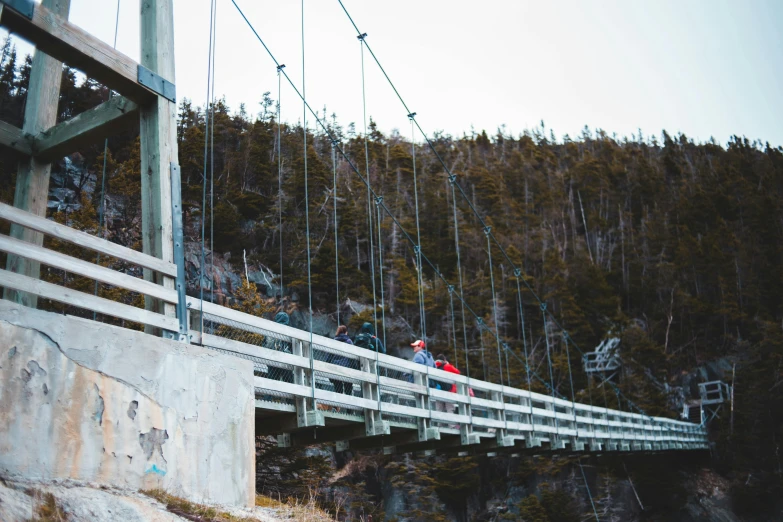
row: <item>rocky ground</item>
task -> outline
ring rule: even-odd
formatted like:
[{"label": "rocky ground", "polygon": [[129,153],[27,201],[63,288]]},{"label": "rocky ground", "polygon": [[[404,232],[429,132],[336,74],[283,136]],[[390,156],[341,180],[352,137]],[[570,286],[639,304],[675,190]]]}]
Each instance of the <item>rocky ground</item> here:
[{"label": "rocky ground", "polygon": [[249,509],[209,506],[188,502],[160,491],[143,492],[72,481],[34,482],[13,482],[0,479],[0,522],[177,522],[183,521],[202,522],[278,522],[292,520],[319,522],[332,520],[312,503],[286,505],[266,497],[260,497],[256,500],[259,505]]}]

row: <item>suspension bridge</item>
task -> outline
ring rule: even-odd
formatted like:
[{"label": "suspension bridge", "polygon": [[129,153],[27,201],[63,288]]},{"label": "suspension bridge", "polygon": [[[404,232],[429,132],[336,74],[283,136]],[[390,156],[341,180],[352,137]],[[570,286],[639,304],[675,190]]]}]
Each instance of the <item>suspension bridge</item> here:
[{"label": "suspension bridge", "polygon": [[[172,0],[142,1],[142,63],[138,63],[67,21],[69,1],[0,0],[0,25],[36,45],[23,129],[0,121],[0,144],[19,152],[20,159],[14,205],[0,204],[0,219],[10,223],[10,235],[0,236],[0,251],[7,253],[7,266],[0,273],[5,309],[21,317],[42,298],[92,313],[94,321],[105,316],[144,326],[146,343],[159,341],[201,354],[206,347],[211,353],[251,362],[254,435],[276,435],[280,446],[302,446],[334,441],[339,450],[382,449],[387,452],[436,451],[476,454],[558,452],[572,454],[708,450],[705,425],[647,415],[610,380],[604,381],[627,411],[577,402],[571,365],[580,363],[585,355],[535,292],[439,154],[396,88],[395,92],[411,124],[413,145],[417,134],[430,147],[449,179],[452,198],[458,281],[449,281],[421,249],[415,148],[412,144],[414,192],[416,196],[416,230],[408,232],[372,185],[368,163],[364,173],[306,101],[304,85],[296,86],[236,2],[231,3],[270,56],[270,66],[296,91],[302,103],[306,145],[308,117],[331,139],[333,161],[340,155],[366,187],[374,309],[380,312],[381,331],[385,329],[381,218],[390,218],[416,254],[421,339],[427,339],[422,273],[427,270],[449,289],[453,336],[458,363],[465,361],[465,375],[457,375],[313,334],[309,239],[308,246],[309,329],[301,330],[213,303],[205,299],[203,285],[199,296],[186,295],[180,179],[177,157]],[[117,131],[133,127],[140,122],[142,196],[142,253],[45,218],[51,161]],[[496,319],[488,323],[465,299],[456,202],[467,204],[486,237],[491,279],[492,317],[498,316],[492,255],[499,255],[514,270],[517,312],[524,325],[523,302],[536,304],[544,322],[548,374],[542,377],[527,363],[527,339],[514,346],[500,336]],[[55,122],[62,62],[75,66],[118,93],[103,104],[68,121]],[[40,279],[41,264],[144,296],[144,309]],[[497,362],[496,383],[472,376],[467,357],[468,342],[464,327],[470,321],[492,338]],[[569,378],[564,394],[553,382],[550,338],[556,332],[566,351]],[[98,254],[94,263],[44,246],[43,236]],[[352,20],[362,52],[362,70],[366,51],[394,87],[360,28]],[[203,203],[207,197],[207,141],[211,122],[206,121]],[[202,220],[201,282],[205,271],[206,218]],[[463,321],[463,344],[459,347],[454,318],[457,309]],[[100,257],[123,261],[127,267],[115,270],[100,262]],[[521,368],[522,382],[512,382],[510,366]],[[432,381],[453,385],[454,392],[429,386]],[[210,23],[210,66],[212,70],[214,23]],[[533,383],[541,384],[549,393],[533,392]],[[304,154],[305,196],[307,200],[307,158]],[[137,347],[142,358],[145,346]]]}]

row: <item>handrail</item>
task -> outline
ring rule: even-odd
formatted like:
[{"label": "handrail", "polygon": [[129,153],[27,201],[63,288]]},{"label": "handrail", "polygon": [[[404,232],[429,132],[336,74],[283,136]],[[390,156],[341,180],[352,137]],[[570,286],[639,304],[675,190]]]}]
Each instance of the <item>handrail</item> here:
[{"label": "handrail", "polygon": [[45,218],[14,207],[4,203],[0,203],[0,218],[16,224],[51,236],[64,241],[146,268],[153,270],[172,277],[176,277],[176,265],[129,248],[63,225]]}]

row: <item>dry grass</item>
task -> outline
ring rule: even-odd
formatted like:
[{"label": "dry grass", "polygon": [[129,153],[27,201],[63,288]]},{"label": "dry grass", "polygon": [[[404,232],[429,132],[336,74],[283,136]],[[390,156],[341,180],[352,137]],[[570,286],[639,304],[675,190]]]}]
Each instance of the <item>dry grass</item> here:
[{"label": "dry grass", "polygon": [[302,522],[334,522],[335,519],[331,517],[328,513],[319,508],[313,495],[306,500],[289,498],[284,501],[275,499],[264,495],[256,495],[256,506],[273,509],[277,511],[277,516],[281,518],[286,518]]},{"label": "dry grass", "polygon": [[141,493],[157,500],[166,506],[167,511],[194,522],[258,522],[256,518],[238,517],[225,512],[222,512],[215,508],[194,503],[178,497],[171,495],[160,489],[155,489],[151,490],[142,490]]},{"label": "dry grass", "polygon": [[42,492],[36,489],[29,489],[24,492],[31,497],[32,496],[35,515],[29,522],[67,522],[67,515],[57,503],[53,494]]}]

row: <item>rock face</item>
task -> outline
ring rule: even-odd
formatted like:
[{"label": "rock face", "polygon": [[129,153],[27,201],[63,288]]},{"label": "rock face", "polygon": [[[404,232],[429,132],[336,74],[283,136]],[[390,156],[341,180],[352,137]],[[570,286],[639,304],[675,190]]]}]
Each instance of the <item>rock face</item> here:
[{"label": "rock face", "polygon": [[26,308],[0,300],[0,475],[11,479],[34,480],[71,479],[135,489],[161,488],[188,499],[234,505],[252,505],[254,501],[254,397],[252,363],[203,349],[104,324]]}]

